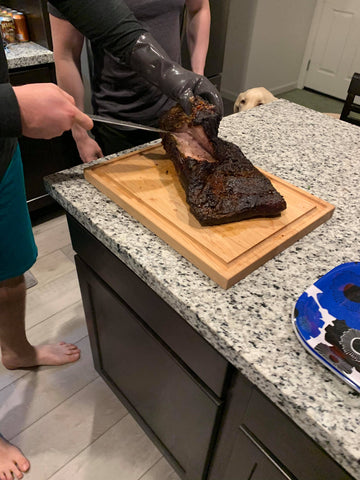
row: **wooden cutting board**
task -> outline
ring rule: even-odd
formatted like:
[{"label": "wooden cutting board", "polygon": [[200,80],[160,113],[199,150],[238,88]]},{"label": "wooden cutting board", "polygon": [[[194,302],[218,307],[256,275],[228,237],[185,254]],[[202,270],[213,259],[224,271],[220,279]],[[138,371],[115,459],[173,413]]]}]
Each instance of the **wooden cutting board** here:
[{"label": "wooden cutting board", "polygon": [[263,172],[271,181],[276,189],[283,195],[287,203],[287,209],[277,218],[257,218],[218,226],[202,227],[189,211],[184,192],[179,180],[174,166],[161,145],[155,145],[85,169],[85,178],[97,188],[190,261],[224,289],[228,288],[331,217],[334,206],[281,179],[267,173]]}]

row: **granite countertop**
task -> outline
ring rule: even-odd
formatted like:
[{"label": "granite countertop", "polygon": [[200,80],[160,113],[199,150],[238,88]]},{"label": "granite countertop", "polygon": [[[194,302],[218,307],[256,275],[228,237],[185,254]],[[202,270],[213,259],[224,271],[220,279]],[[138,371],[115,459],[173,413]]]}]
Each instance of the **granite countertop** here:
[{"label": "granite countertop", "polygon": [[220,136],[239,145],[245,154],[255,165],[288,181],[333,204],[336,208],[332,218],[229,289],[225,291],[160,239],[135,220],[83,178],[83,165],[49,176],[45,181],[48,192],[72,215],[151,287],[231,363],[238,369],[353,476],[360,480],[360,396],[306,352],[297,339],[293,330],[291,316],[297,299],[308,286],[337,265],[360,259],[359,235],[360,229],[359,187],[360,183],[360,128],[284,100],[279,100],[270,104],[223,118],[220,128]]},{"label": "granite countertop", "polygon": [[54,63],[53,52],[33,42],[23,42],[21,43],[8,44],[5,50],[9,70],[26,67],[49,63]]}]

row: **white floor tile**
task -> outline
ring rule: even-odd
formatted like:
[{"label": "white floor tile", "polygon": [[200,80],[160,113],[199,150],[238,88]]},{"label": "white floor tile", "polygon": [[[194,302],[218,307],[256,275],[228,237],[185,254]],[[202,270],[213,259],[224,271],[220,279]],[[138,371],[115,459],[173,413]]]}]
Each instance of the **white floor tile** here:
[{"label": "white floor tile", "polygon": [[56,224],[50,229],[41,230],[37,233],[34,233],[35,240],[38,250],[38,259],[46,255],[62,248],[66,246],[71,243],[70,235],[67,226],[65,218],[64,220]]},{"label": "white floor tile", "polygon": [[77,272],[74,270],[44,285],[40,285],[29,290],[27,294],[26,303],[26,326],[29,328],[34,325],[63,310],[73,304],[81,300],[81,296],[78,283]]},{"label": "white floor tile", "polygon": [[163,458],[162,458],[143,476],[142,476],[140,480],[180,480],[180,478],[175,472],[168,462]]},{"label": "white floor tile", "polygon": [[47,480],[64,466],[80,454],[126,415],[126,410],[111,391],[105,384],[102,379],[98,378],[66,401],[15,437],[11,442],[19,447],[30,460],[31,464],[31,470],[26,476],[26,480]]},{"label": "white floor tile", "polygon": [[75,252],[73,249],[71,244],[69,244],[62,248],[61,249],[61,250],[67,257],[70,260],[74,263],[75,263],[74,258]]},{"label": "white floor tile", "polygon": [[42,367],[33,370],[23,377],[0,391],[0,432],[8,439],[12,438],[55,408],[99,376],[93,368],[92,358],[87,337],[78,343],[82,353],[80,360],[74,363],[58,367]]},{"label": "white floor tile", "polygon": [[67,222],[65,213],[61,213],[63,214],[57,215],[53,218],[34,226],[33,228],[33,232],[35,237],[35,239],[44,232],[53,230],[55,228],[59,225],[60,225],[65,229],[67,229]]},{"label": "white floor tile", "polygon": [[39,258],[31,268],[31,272],[35,277],[38,282],[37,286],[32,287],[31,293],[48,283],[75,269],[73,262],[60,250],[57,250],[47,255]]},{"label": "white floor tile", "polygon": [[[7,370],[0,362],[0,391],[7,386],[27,374],[28,372],[24,370]],[[1,421],[0,423],[0,433],[1,431]]]},{"label": "white floor tile", "polygon": [[88,334],[85,319],[82,302],[78,301],[43,321],[27,329],[27,337],[31,344],[36,345],[47,343],[56,343],[60,341],[64,341],[68,343],[76,343]]},{"label": "white floor tile", "polygon": [[99,478],[112,478],[118,480],[138,480],[141,475],[145,472],[160,459],[161,455],[157,449],[142,431],[129,414],[95,442],[78,455],[76,458],[54,475],[51,480],[62,480],[65,478],[75,478],[78,480],[99,480]]}]

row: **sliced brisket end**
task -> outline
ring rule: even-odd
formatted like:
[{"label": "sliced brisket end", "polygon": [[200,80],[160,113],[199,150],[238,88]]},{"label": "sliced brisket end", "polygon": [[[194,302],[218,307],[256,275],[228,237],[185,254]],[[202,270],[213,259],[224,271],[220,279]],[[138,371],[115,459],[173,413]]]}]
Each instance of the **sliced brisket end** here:
[{"label": "sliced brisket end", "polygon": [[195,100],[192,114],[188,117],[179,106],[174,107],[162,117],[161,127],[171,132],[163,135],[163,145],[173,162],[183,187],[186,193],[186,198],[192,212],[202,226],[222,224],[255,217],[270,217],[279,215],[286,207],[286,203],[282,196],[278,193],[267,178],[258,170],[252,164],[235,144],[220,139],[217,135],[220,118],[215,112],[213,107],[200,100]]},{"label": "sliced brisket end", "polygon": [[163,114],[160,120],[160,127],[171,132],[179,132],[190,129],[193,127],[200,126],[204,131],[206,136],[210,139],[216,138],[218,134],[218,130],[221,119],[214,106],[206,102],[200,98],[196,98],[193,102],[193,106],[191,115],[186,115],[182,108],[178,104]]}]

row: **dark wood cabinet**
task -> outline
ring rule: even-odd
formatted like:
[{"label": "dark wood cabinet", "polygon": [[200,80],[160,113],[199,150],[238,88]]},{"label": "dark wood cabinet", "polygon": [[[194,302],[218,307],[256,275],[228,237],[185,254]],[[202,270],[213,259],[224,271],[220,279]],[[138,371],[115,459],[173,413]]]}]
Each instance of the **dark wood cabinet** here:
[{"label": "dark wood cabinet", "polygon": [[122,401],[170,462],[182,478],[190,480],[205,480],[220,421],[224,401],[223,396],[232,368],[224,358],[220,355],[172,309],[132,272],[91,235],[84,238],[83,228],[71,218],[69,224],[74,249],[78,253],[75,258],[95,365],[96,369]]},{"label": "dark wood cabinet", "polygon": [[217,446],[209,476],[209,480],[346,480],[354,480],[334,460],[286,415],[267,398],[253,385],[237,372],[233,378],[233,384],[229,391],[228,402],[225,408],[226,414],[221,428]]},{"label": "dark wood cabinet", "polygon": [[147,431],[166,455],[178,472],[186,478],[203,480],[214,430],[222,402],[195,379],[191,372],[173,353],[169,348],[128,305],[77,256],[76,261],[84,302],[91,305],[91,313],[87,315],[87,321],[92,323],[92,330],[97,332],[96,342],[100,367],[99,371],[116,393],[137,418],[146,424]]},{"label": "dark wood cabinet", "polygon": [[95,367],[100,374],[184,480],[354,480],[339,465],[287,416],[226,360],[178,314],[143,281],[72,217],[67,215],[73,247],[76,252],[76,263]]},{"label": "dark wood cabinet", "polygon": [[271,457],[261,448],[258,442],[239,428],[237,431],[232,453],[227,466],[222,480],[281,480],[292,479],[295,477],[288,476],[278,463],[274,462]]}]

